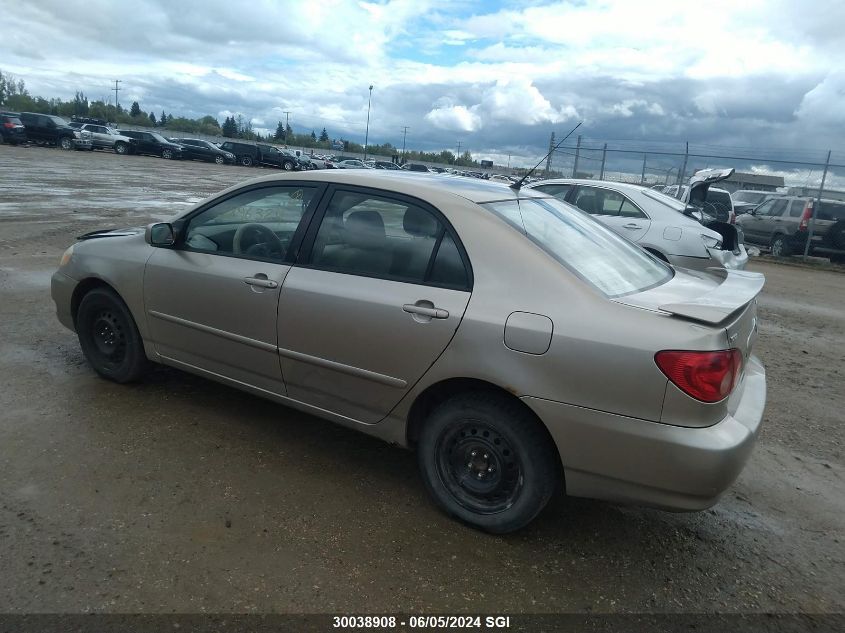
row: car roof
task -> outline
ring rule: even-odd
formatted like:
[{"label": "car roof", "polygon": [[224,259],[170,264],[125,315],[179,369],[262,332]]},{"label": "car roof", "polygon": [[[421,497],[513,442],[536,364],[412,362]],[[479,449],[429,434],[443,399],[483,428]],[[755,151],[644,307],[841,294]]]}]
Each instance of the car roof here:
[{"label": "car roof", "polygon": [[[276,174],[256,179],[249,182],[259,183],[283,182],[287,180],[324,182],[332,184],[344,184],[383,189],[424,199],[445,193],[449,193],[476,203],[522,198],[549,198],[548,194],[528,189],[515,190],[501,182],[447,175],[418,173],[396,170],[320,170],[291,174]],[[243,186],[240,182],[236,187]]]},{"label": "car roof", "polygon": [[553,184],[565,184],[595,186],[601,186],[611,188],[615,188],[621,191],[639,192],[643,191],[643,187],[637,184],[612,181],[583,179],[558,178],[556,179],[549,179],[533,182],[526,186],[532,188],[540,185]]}]

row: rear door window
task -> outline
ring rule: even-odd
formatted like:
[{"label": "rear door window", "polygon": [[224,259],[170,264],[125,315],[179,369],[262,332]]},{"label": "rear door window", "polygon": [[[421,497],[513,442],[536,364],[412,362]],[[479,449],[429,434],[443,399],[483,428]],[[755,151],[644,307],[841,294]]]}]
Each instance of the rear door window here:
[{"label": "rear door window", "polygon": [[801,217],[806,206],[806,201],[798,199],[791,202],[789,209],[789,216],[793,218],[797,218]]}]

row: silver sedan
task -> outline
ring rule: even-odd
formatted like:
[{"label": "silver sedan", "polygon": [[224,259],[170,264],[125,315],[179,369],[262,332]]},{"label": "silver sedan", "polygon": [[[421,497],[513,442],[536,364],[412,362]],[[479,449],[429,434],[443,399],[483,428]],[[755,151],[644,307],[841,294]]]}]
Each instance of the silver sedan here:
[{"label": "silver sedan", "polygon": [[617,233],[636,243],[659,258],[676,266],[704,270],[712,267],[736,269],[744,269],[749,259],[741,236],[734,225],[712,219],[703,221],[701,211],[665,194],[633,184],[604,181],[568,179],[554,179],[532,184],[527,187],[550,194],[587,212]]},{"label": "silver sedan", "polygon": [[273,175],[228,188],[166,224],[85,234],[66,251],[51,284],[59,321],[77,333],[82,350],[96,373],[121,384],[140,379],[151,361],[201,375],[415,450],[424,483],[438,505],[452,516],[491,533],[511,532],[529,523],[557,492],[689,511],[710,507],[743,469],[759,430],[765,399],[765,372],[751,351],[757,334],[756,297],[765,282],[760,274],[737,271],[699,272],[669,267],[578,210],[542,192],[473,179],[443,178],[379,170],[336,171]]}]

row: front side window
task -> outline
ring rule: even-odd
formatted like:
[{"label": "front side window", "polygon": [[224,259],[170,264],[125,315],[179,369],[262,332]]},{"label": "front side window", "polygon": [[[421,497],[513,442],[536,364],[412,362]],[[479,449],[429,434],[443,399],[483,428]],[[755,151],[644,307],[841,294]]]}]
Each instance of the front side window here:
[{"label": "front side window", "polygon": [[463,287],[467,285],[468,275],[455,242],[448,234],[445,226],[434,213],[415,204],[401,200],[355,192],[341,191],[334,194],[322,220],[314,242],[310,262],[312,266],[338,272],[378,277],[413,283],[428,283],[450,287]]},{"label": "front side window", "polygon": [[612,298],[646,290],[668,281],[673,275],[672,269],[647,254],[641,249],[570,206],[554,198],[524,199],[481,204],[498,215],[565,267],[607,296]]},{"label": "front side window", "polygon": [[184,244],[188,250],[263,259],[279,262],[284,261],[294,234],[316,191],[316,187],[276,186],[250,190],[234,196],[212,206],[191,219],[186,232]]}]

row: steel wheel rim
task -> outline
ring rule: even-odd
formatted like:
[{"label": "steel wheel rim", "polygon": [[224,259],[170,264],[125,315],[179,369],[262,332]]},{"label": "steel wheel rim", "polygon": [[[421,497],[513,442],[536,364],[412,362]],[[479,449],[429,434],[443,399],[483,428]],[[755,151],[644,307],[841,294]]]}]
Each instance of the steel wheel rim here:
[{"label": "steel wheel rim", "polygon": [[111,309],[103,309],[96,314],[92,321],[90,330],[93,347],[101,363],[110,368],[118,367],[126,357],[127,347],[127,337],[122,323]]},{"label": "steel wheel rim", "polygon": [[493,427],[478,420],[464,420],[442,432],[436,443],[436,468],[441,481],[449,493],[459,505],[477,514],[495,514],[505,511],[516,503],[524,486],[524,475],[521,461],[511,442]]},{"label": "steel wheel rim", "polygon": [[773,242],[772,247],[772,254],[775,256],[780,256],[782,252],[782,244],[780,239],[777,239]]}]

